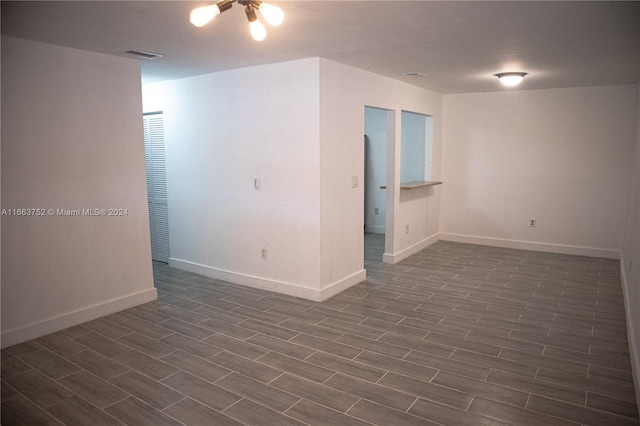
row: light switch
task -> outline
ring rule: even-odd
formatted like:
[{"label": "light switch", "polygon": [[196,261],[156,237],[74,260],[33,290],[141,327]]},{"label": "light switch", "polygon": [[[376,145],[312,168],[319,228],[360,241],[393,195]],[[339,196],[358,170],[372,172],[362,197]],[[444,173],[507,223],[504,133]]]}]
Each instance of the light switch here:
[{"label": "light switch", "polygon": [[253,188],[256,190],[260,190],[260,178],[254,178],[253,183]]}]

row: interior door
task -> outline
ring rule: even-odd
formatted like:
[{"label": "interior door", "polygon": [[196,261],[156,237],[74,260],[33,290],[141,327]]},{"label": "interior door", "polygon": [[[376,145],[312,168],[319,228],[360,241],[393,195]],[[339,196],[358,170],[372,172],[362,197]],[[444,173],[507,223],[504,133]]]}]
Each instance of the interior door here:
[{"label": "interior door", "polygon": [[162,112],[143,114],[144,132],[145,158],[148,197],[150,232],[151,239],[152,259],[168,263],[170,255],[167,190],[165,151],[164,128],[163,116]]}]

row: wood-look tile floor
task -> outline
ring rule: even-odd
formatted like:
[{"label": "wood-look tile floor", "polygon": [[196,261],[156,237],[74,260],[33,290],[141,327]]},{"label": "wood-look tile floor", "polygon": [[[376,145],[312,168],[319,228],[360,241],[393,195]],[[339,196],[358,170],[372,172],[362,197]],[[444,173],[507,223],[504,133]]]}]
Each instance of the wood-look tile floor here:
[{"label": "wood-look tile floor", "polygon": [[365,246],[368,280],[321,304],[217,281],[157,264],[153,265],[159,300],[2,350],[2,424],[133,425],[415,425],[638,425],[619,274],[618,261],[439,242],[395,266],[381,263],[383,236],[367,235]]}]

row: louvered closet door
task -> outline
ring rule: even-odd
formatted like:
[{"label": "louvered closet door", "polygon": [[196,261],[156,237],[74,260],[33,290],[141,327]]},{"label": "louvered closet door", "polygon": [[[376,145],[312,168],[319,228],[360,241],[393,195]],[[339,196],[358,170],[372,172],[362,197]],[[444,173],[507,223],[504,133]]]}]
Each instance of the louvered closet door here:
[{"label": "louvered closet door", "polygon": [[162,113],[150,113],[143,116],[146,171],[148,196],[150,231],[151,238],[152,256],[153,260],[168,262],[170,254],[167,195],[165,151],[163,118]]}]

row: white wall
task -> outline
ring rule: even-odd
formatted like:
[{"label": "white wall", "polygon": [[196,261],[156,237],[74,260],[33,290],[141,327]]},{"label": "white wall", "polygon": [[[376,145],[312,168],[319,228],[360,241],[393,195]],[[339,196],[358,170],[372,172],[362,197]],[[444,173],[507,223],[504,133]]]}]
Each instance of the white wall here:
[{"label": "white wall", "polygon": [[626,221],[624,230],[623,249],[621,264],[627,323],[627,330],[633,366],[636,400],[640,408],[640,276],[639,272],[640,264],[640,84],[637,85],[635,136],[630,158],[631,170],[627,199],[628,203]]},{"label": "white wall", "polygon": [[156,295],[152,280],[142,132],[139,64],[132,60],[49,45],[2,36],[2,209],[38,208],[49,209],[128,209],[128,215],[117,217],[67,217],[56,215],[25,217],[5,215],[2,219],[2,347],[7,346],[154,299]]},{"label": "white wall", "polygon": [[[435,157],[439,158],[441,96],[400,82],[319,58],[253,67],[146,85],[144,89],[144,111],[164,111],[165,122],[171,251],[170,265],[213,277],[311,299],[322,300],[364,279],[363,252],[364,107],[368,105],[398,110],[404,109],[437,116]],[[433,190],[424,192],[418,200],[400,205],[400,195],[392,188],[390,205],[402,219],[416,224],[414,234],[392,239],[390,255],[395,256],[395,249],[405,256],[437,237],[438,195]],[[395,162],[399,160],[399,144],[390,143],[392,183],[398,182]],[[252,188],[254,178],[261,178],[261,189],[257,191]],[[359,188],[352,188],[352,176],[358,176]],[[393,122],[391,129],[399,141],[399,121],[396,129]],[[268,259],[261,259],[261,249],[267,247]],[[434,173],[440,174],[439,163]]]},{"label": "white wall", "polygon": [[[313,299],[320,296],[319,136],[318,121],[319,113],[318,58],[241,69],[146,85],[144,89],[144,111],[163,110],[165,122],[171,265],[221,279]],[[253,178],[260,178],[261,190],[253,190]],[[261,259],[262,248],[267,248],[268,259]]]},{"label": "white wall", "polygon": [[[469,242],[609,257],[618,257],[623,235],[629,168],[628,157],[634,129],[636,93],[635,85],[449,95],[444,96],[443,189],[441,227],[441,238]],[[529,227],[529,218],[537,218],[537,227]]]},{"label": "white wall", "polygon": [[[365,107],[365,133],[367,137],[365,167],[365,220],[366,232],[384,234],[386,222],[386,190],[380,187],[386,185],[386,165],[388,132],[387,121],[387,115],[393,112],[371,107]],[[378,209],[378,215],[375,214],[375,209]]]},{"label": "white wall", "polygon": [[[400,194],[399,183],[401,109],[434,116],[434,159],[433,176],[437,179],[440,175],[440,151],[442,95],[401,82],[327,60],[320,59],[320,82],[321,229],[322,285],[324,290],[336,287],[341,277],[362,278],[363,252],[363,188],[352,188],[351,176],[359,176],[362,181],[364,167],[362,137],[364,126],[364,106],[376,107],[395,111],[395,120],[390,129],[396,137],[388,143],[387,168],[387,183],[389,194],[386,209],[387,220],[386,229],[387,234],[384,261],[396,262],[437,240],[439,207],[439,187],[406,192],[414,194]],[[405,224],[410,224],[411,234],[404,234]]]}]

